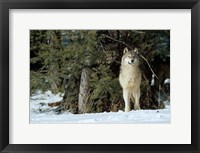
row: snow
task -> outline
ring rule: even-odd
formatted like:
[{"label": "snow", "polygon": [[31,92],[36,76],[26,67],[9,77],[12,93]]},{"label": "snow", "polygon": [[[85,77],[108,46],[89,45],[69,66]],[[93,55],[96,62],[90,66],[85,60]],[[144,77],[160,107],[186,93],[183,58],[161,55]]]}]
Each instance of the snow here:
[{"label": "snow", "polygon": [[168,77],[166,80],[165,78],[164,84],[170,84],[170,79]]},{"label": "snow", "polygon": [[52,108],[48,107],[48,103],[55,102],[62,100],[62,98],[63,94],[59,93],[60,94],[53,94],[49,91],[43,93],[39,90],[37,93],[31,96],[30,101],[30,123],[33,124],[46,124],[46,123],[50,124],[79,123],[98,123],[102,124],[107,123],[118,124],[125,124],[129,123],[134,124],[169,124],[171,119],[170,107],[168,104],[165,109],[153,110],[142,110],[126,112],[121,111],[115,112],[111,112],[80,114],[72,114],[68,112],[63,113],[61,114],[57,114],[52,110],[56,107]]},{"label": "snow", "polygon": [[155,84],[155,76],[156,75],[152,74],[151,86],[154,86]]}]

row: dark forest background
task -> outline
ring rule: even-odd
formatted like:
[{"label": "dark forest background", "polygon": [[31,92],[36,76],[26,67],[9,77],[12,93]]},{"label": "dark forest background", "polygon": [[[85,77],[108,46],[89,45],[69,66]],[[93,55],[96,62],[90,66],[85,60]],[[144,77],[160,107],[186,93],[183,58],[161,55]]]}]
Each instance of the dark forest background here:
[{"label": "dark forest background", "polygon": [[[30,93],[32,94],[39,90],[45,91],[50,90],[54,93],[60,92],[64,93],[63,100],[57,103],[49,104],[49,107],[56,106],[56,111],[59,112],[68,111],[74,113],[86,113],[124,110],[124,103],[122,95],[122,90],[118,79],[120,68],[121,58],[123,54],[123,50],[126,46],[130,49],[134,48],[138,48],[139,54],[143,56],[147,61],[142,58],[140,58],[142,74],[141,93],[140,104],[142,109],[153,109],[164,108],[164,101],[169,100],[170,93],[169,88],[169,84],[164,84],[164,80],[170,77],[170,30],[30,30]],[[152,72],[150,66],[158,78],[154,77],[155,83],[152,84]]]}]

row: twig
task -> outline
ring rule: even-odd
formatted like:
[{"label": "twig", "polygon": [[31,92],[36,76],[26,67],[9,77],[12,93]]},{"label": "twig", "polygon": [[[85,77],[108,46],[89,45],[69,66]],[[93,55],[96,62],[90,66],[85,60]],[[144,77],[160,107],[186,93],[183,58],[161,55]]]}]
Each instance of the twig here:
[{"label": "twig", "polygon": [[169,96],[165,93],[165,91],[161,88],[160,90],[162,91],[168,100],[170,100]]},{"label": "twig", "polygon": [[160,108],[160,107],[161,101],[160,103],[161,99],[160,93],[161,87],[161,85],[159,85],[159,91],[158,104],[158,108]]},{"label": "twig", "polygon": [[156,74],[155,74],[150,65],[148,61],[144,56],[139,53],[140,56],[145,60],[149,67],[151,71],[155,76],[158,80],[158,78]]},{"label": "twig", "polygon": [[104,52],[105,52],[105,50],[101,42],[100,41],[100,45]]},{"label": "twig", "polygon": [[113,38],[107,35],[104,34],[102,35],[108,38],[121,43],[132,49],[133,49],[133,48],[124,42]]}]

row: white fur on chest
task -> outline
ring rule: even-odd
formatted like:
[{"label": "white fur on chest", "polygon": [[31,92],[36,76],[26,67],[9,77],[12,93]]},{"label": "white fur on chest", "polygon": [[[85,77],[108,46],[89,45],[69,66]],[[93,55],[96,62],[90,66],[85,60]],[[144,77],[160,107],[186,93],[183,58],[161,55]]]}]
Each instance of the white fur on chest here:
[{"label": "white fur on chest", "polygon": [[141,78],[141,73],[139,67],[135,65],[123,65],[122,63],[121,68],[121,70],[119,78],[120,83],[123,89],[124,88],[134,88],[132,87],[136,88],[140,86]]}]

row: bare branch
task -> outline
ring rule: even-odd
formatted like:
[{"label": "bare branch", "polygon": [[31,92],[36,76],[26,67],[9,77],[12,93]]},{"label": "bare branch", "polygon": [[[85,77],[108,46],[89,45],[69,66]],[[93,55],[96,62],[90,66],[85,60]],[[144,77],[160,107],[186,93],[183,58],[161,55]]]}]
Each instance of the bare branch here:
[{"label": "bare branch", "polygon": [[148,65],[151,71],[156,77],[158,79],[157,75],[155,74],[150,65],[148,61],[143,55],[139,54],[146,62]]},{"label": "bare branch", "polygon": [[133,49],[133,48],[124,42],[111,37],[107,35],[103,34],[104,37],[105,35],[105,37],[113,40],[117,42],[119,42],[123,44],[132,49]]},{"label": "bare branch", "polygon": [[100,45],[104,52],[105,52],[105,50],[101,42],[100,41]]},{"label": "bare branch", "polygon": [[168,100],[170,100],[170,98],[165,92],[162,88],[160,90],[162,91]]}]

